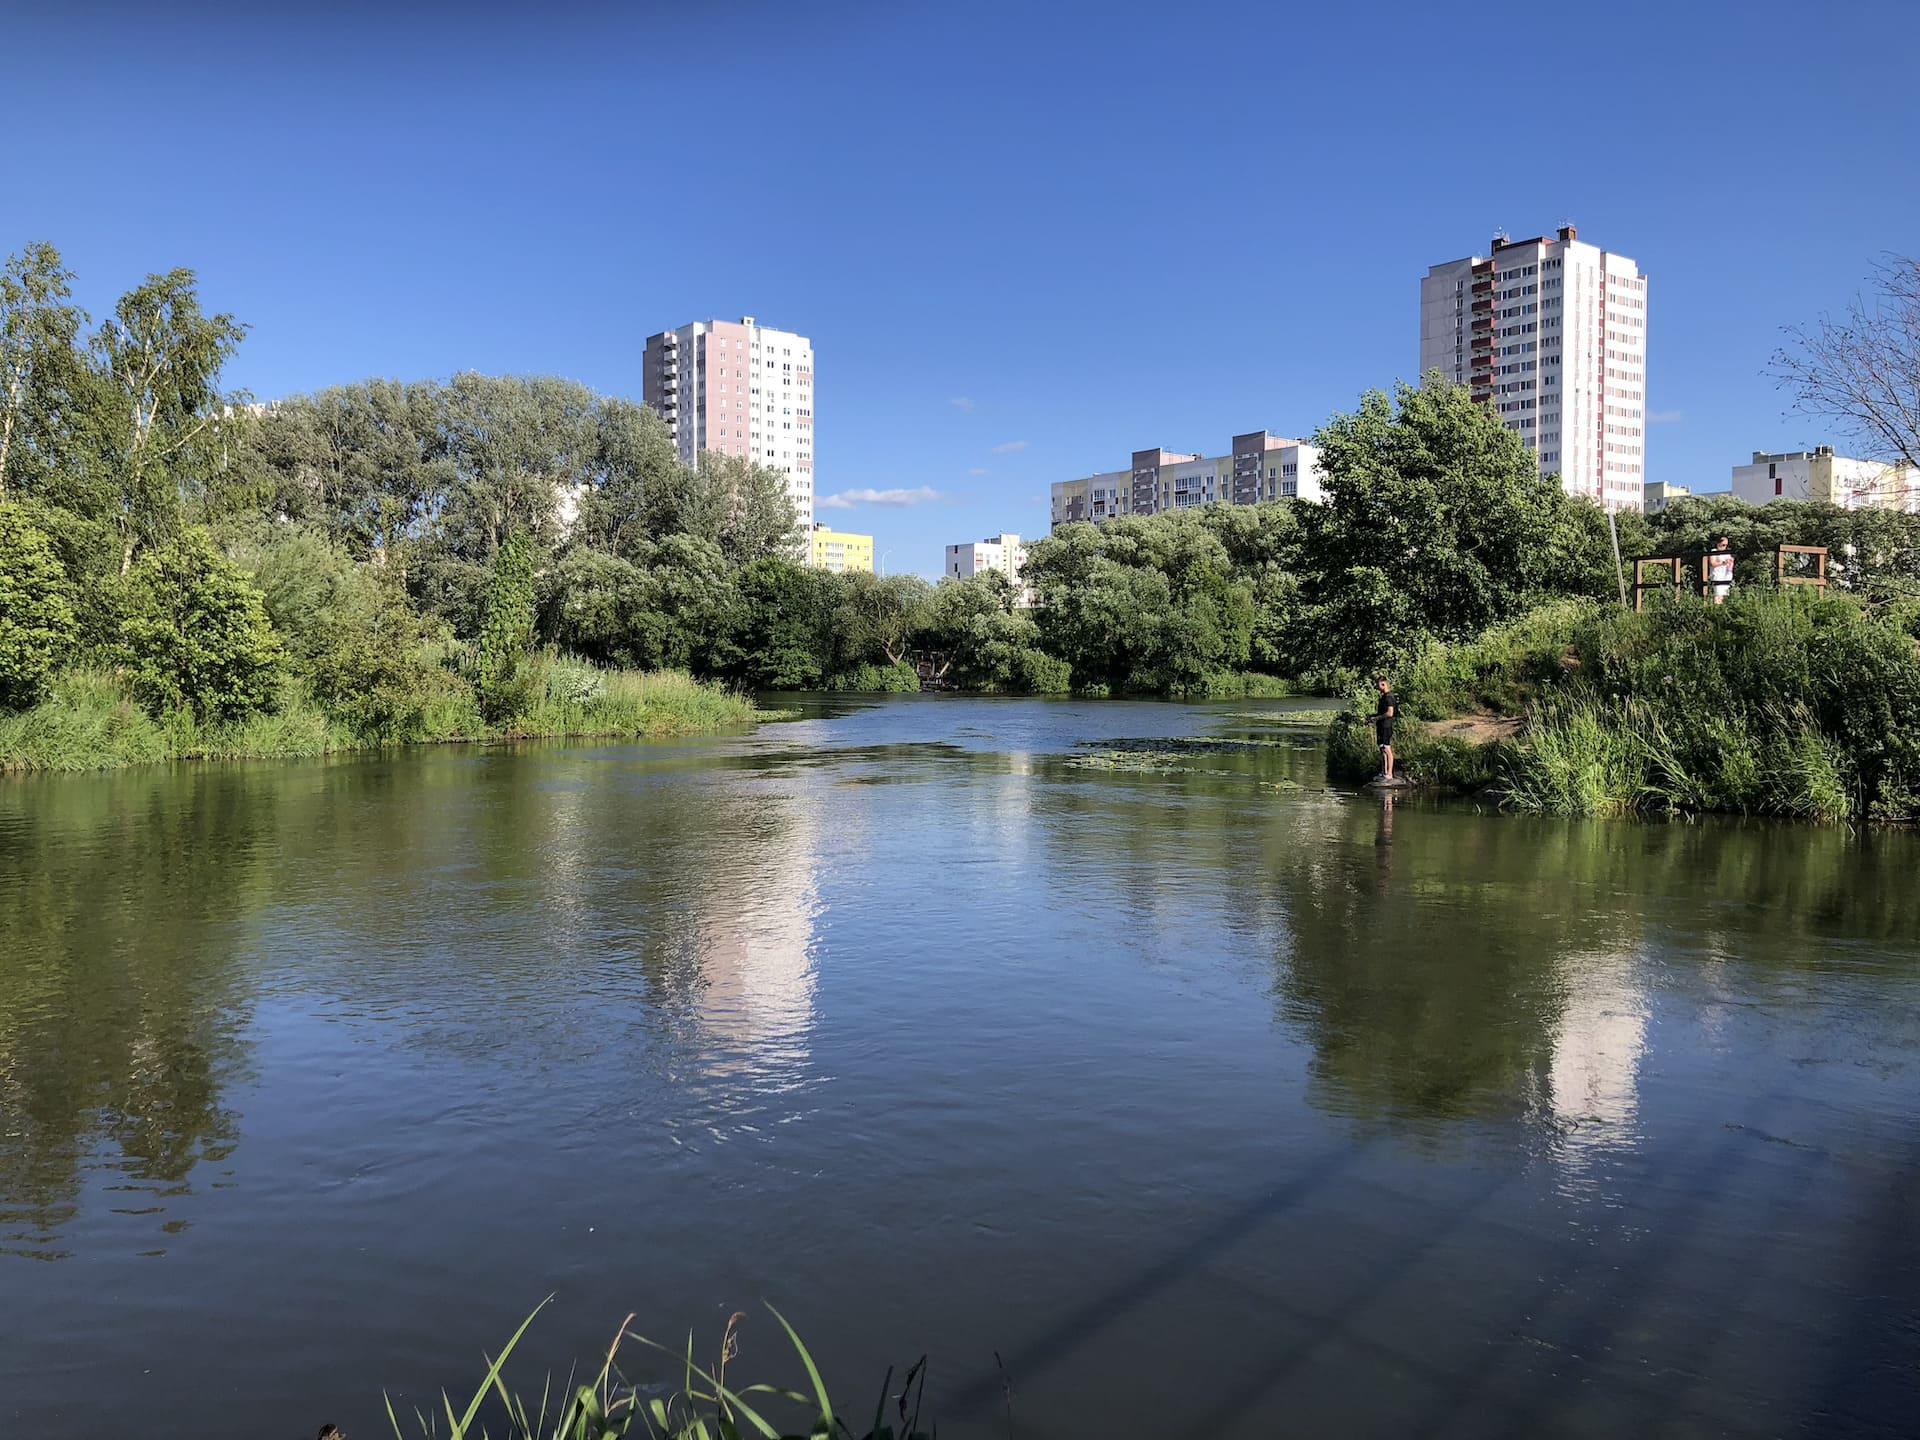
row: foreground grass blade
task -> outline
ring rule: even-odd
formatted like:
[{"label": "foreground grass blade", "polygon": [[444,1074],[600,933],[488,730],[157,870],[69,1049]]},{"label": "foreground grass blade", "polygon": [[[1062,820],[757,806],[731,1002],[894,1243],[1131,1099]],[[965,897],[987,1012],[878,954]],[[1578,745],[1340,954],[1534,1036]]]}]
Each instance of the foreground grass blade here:
[{"label": "foreground grass blade", "polygon": [[815,1392],[821,1420],[830,1430],[833,1424],[833,1416],[831,1403],[818,1368],[798,1334],[776,1307],[769,1303],[767,1307],[786,1332],[803,1363]]}]

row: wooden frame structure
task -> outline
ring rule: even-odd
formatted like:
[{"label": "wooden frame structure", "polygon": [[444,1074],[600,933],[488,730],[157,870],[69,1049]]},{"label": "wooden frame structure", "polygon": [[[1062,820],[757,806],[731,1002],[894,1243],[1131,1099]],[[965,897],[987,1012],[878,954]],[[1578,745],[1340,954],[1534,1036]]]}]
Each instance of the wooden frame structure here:
[{"label": "wooden frame structure", "polygon": [[[1676,597],[1683,593],[1684,585],[1682,563],[1679,557],[1660,557],[1649,559],[1638,559],[1634,561],[1633,607],[1636,612],[1644,610],[1645,592],[1652,590],[1670,590]],[[1646,575],[1654,569],[1665,573],[1666,579],[1649,580]]]},{"label": "wooden frame structure", "polygon": [[[1823,595],[1828,585],[1828,547],[1781,544],[1776,555],[1776,584],[1783,589],[1790,586],[1813,586]],[[1810,575],[1792,575],[1788,574],[1789,556],[1809,556],[1813,558],[1814,573]]]}]

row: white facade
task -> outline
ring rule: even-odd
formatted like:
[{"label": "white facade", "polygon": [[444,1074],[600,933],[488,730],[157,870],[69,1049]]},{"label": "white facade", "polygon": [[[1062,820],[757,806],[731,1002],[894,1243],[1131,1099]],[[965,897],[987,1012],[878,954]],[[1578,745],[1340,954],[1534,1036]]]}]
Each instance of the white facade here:
[{"label": "white facade", "polygon": [[1835,455],[1832,447],[1822,446],[1810,451],[1769,453],[1752,451],[1752,462],[1732,469],[1732,492],[1738,498],[1758,506],[1777,499],[1835,504],[1844,508],[1885,508],[1920,512],[1920,473],[1910,467]]},{"label": "white facade", "polygon": [[1632,259],[1578,240],[1574,226],[1563,226],[1556,235],[1515,242],[1496,237],[1490,257],[1473,256],[1432,267],[1421,282],[1420,374],[1436,371],[1485,402],[1536,452],[1542,473],[1558,475],[1568,493],[1586,496],[1612,509],[1641,509],[1644,501],[1648,282]]},{"label": "white facade", "polygon": [[947,578],[962,580],[990,572],[1002,573],[1012,583],[1021,606],[1032,606],[1032,594],[1022,583],[1020,578],[1028,557],[1028,550],[1018,534],[1004,533],[978,541],[947,546],[944,574]]},{"label": "white facade", "polygon": [[690,465],[705,451],[734,455],[786,474],[801,533],[809,533],[814,522],[814,355],[808,337],[758,325],[752,315],[735,322],[696,322],[651,336],[646,343],[643,398],[666,422],[683,463]]},{"label": "white facade", "polygon": [[1262,431],[1234,437],[1230,453],[1211,457],[1159,449],[1134,452],[1132,467],[1051,485],[1051,520],[1054,527],[1085,521],[1096,523],[1122,515],[1150,515],[1214,504],[1254,504],[1294,498],[1317,501],[1324,497],[1319,447]]},{"label": "white facade", "polygon": [[1647,514],[1661,513],[1677,500],[1690,497],[1693,493],[1690,488],[1663,481],[1647,481],[1644,487],[1644,508]]}]

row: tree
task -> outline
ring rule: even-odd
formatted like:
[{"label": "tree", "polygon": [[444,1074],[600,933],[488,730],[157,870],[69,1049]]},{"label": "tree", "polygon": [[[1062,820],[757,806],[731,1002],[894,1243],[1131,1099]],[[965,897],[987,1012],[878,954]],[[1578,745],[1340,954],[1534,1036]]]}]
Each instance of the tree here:
[{"label": "tree", "polygon": [[1493,412],[1434,372],[1420,388],[1402,384],[1393,397],[1377,390],[1364,396],[1357,412],[1336,416],[1317,432],[1326,497],[1304,551],[1310,565],[1302,583],[1302,644],[1294,664],[1303,672],[1324,663],[1367,668],[1384,667],[1418,652],[1429,637],[1461,640],[1527,607],[1567,565],[1566,546],[1576,534],[1567,516],[1573,501]]},{"label": "tree", "polygon": [[631,560],[657,536],[648,508],[652,498],[679,485],[684,474],[672,437],[659,415],[649,408],[621,400],[602,399],[597,419],[598,474],[582,499],[573,532],[574,538],[599,550]]},{"label": "tree", "polygon": [[1217,521],[1191,511],[1149,518],[1124,517],[1101,527],[1073,525],[1034,546],[1026,572],[1040,600],[1034,616],[1045,648],[1072,666],[1074,685],[1160,694],[1203,692],[1216,672],[1243,669],[1249,663],[1255,618],[1252,581],[1236,570]]},{"label": "tree", "polygon": [[734,645],[738,658],[733,668],[734,678],[754,689],[808,689],[817,687],[824,677],[823,657],[830,653],[834,576],[778,558],[764,558],[747,565],[739,574],[740,610]]},{"label": "tree", "polygon": [[120,572],[130,570],[137,548],[158,543],[176,524],[183,480],[195,464],[210,464],[225,402],[217,386],[219,372],[238,347],[246,329],[227,314],[208,316],[201,311],[192,270],[178,269],[153,276],[118,302],[113,319],[105,321],[92,340],[114,402],[115,522],[122,539]]},{"label": "tree", "polygon": [[57,408],[55,379],[70,370],[84,313],[69,303],[72,277],[53,246],[37,242],[9,259],[0,276],[0,505],[9,498],[10,482],[20,451]]},{"label": "tree", "polygon": [[455,476],[443,432],[444,390],[435,383],[374,380],[331,389],[276,405],[259,423],[252,438],[269,481],[266,509],[278,517],[317,524],[354,558],[405,571],[411,548],[430,518],[444,505]]},{"label": "tree", "polygon": [[797,515],[785,474],[737,457],[708,451],[699,458],[699,480],[713,497],[712,502],[721,519],[717,538],[731,562],[744,566],[765,558],[796,558]]},{"label": "tree", "polygon": [[1833,420],[1878,457],[1920,469],[1920,259],[1890,256],[1877,266],[1871,279],[1878,291],[1870,302],[1856,295],[1842,318],[1821,317],[1813,326],[1787,328],[1789,343],[1773,356],[1769,372],[1792,395],[1795,409]]},{"label": "tree", "polygon": [[421,626],[395,582],[377,578],[371,583],[370,606],[332,613],[321,624],[308,668],[314,696],[331,715],[366,740],[393,741],[408,739],[430,696],[437,671],[420,654]]},{"label": "tree", "polygon": [[599,663],[632,666],[656,665],[665,645],[666,619],[658,604],[657,585],[653,576],[627,559],[583,546],[571,548],[542,580],[540,631],[552,644]]},{"label": "tree", "polygon": [[28,521],[20,507],[0,503],[0,709],[28,708],[41,698],[47,678],[73,645],[77,620],[68,597],[68,579],[47,536]]},{"label": "tree", "polygon": [[650,666],[689,670],[697,674],[742,674],[747,662],[737,643],[740,597],[736,576],[715,541],[684,534],[669,535],[656,546],[648,572],[653,604],[660,615],[660,650],[646,661]]},{"label": "tree", "polygon": [[514,530],[501,544],[493,568],[479,640],[478,687],[482,705],[490,720],[500,722],[522,712],[526,698],[521,680],[522,663],[531,644],[535,615],[535,564],[533,540],[525,530]]},{"label": "tree", "polygon": [[869,572],[851,572],[841,576],[834,629],[842,650],[834,669],[849,668],[863,664],[901,664],[908,658],[911,642],[923,624],[930,605],[932,588],[916,575],[875,576]]},{"label": "tree", "polygon": [[192,528],[149,553],[132,572],[128,583],[122,636],[136,694],[155,716],[186,709],[201,721],[233,721],[272,707],[282,651],[267,616],[262,595],[242,570],[221,555],[204,529]]},{"label": "tree", "polygon": [[[797,519],[784,474],[739,457],[706,451],[692,469],[676,464],[650,468],[633,508],[633,521],[628,531],[656,541],[672,535],[685,535],[715,542],[732,564],[743,567],[765,557],[794,558]],[[604,531],[610,502],[594,508],[593,530]]]}]

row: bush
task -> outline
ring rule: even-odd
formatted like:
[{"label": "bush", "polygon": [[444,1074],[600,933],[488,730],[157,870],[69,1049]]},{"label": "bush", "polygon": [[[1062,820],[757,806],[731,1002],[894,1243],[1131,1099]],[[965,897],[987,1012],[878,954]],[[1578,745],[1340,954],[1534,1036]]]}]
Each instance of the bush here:
[{"label": "bush", "polygon": [[825,686],[827,690],[860,693],[918,693],[921,687],[918,673],[912,665],[900,663],[883,665],[875,664],[863,664],[833,677]]},{"label": "bush", "polygon": [[[1753,591],[1717,607],[1687,598],[1637,614],[1579,602],[1556,602],[1460,645],[1428,648],[1399,680],[1404,719],[1395,757],[1410,779],[1457,789],[1492,785],[1514,809],[1571,815],[1721,811],[1819,819],[1920,819],[1920,654],[1910,608],[1873,608],[1858,597]],[[1479,745],[1435,735],[1411,717],[1435,720],[1483,708],[1525,717],[1522,735],[1515,745]],[[1355,781],[1372,771],[1369,705],[1364,702],[1329,730],[1329,775]]]},{"label": "bush", "polygon": [[0,710],[21,709],[35,704],[45,692],[46,681],[73,646],[77,620],[69,599],[67,576],[48,537],[15,506],[0,504]]},{"label": "bush", "polygon": [[126,588],[121,647],[132,670],[134,695],[156,716],[185,709],[199,722],[239,720],[270,708],[277,692],[282,651],[266,615],[262,594],[239,568],[223,557],[203,530],[193,529],[149,555],[133,570]]},{"label": "bush", "polygon": [[1476,710],[1518,716],[1538,695],[1567,676],[1569,655],[1584,626],[1590,626],[1602,612],[1594,602],[1576,599],[1549,603],[1513,620],[1489,628],[1473,641],[1452,645],[1430,643],[1396,679],[1396,691],[1402,698],[1403,713],[1436,720]]},{"label": "bush", "polygon": [[533,539],[523,530],[517,530],[508,536],[496,556],[487,591],[478,649],[477,690],[483,711],[490,723],[504,724],[525,711],[535,698],[535,684],[524,672],[524,660],[532,640],[535,612]]},{"label": "bush", "polygon": [[314,698],[332,715],[364,742],[393,742],[412,738],[420,732],[422,715],[436,687],[435,668],[423,654],[419,623],[398,595],[391,595],[369,615],[337,618],[315,634],[315,652],[308,666]]}]

